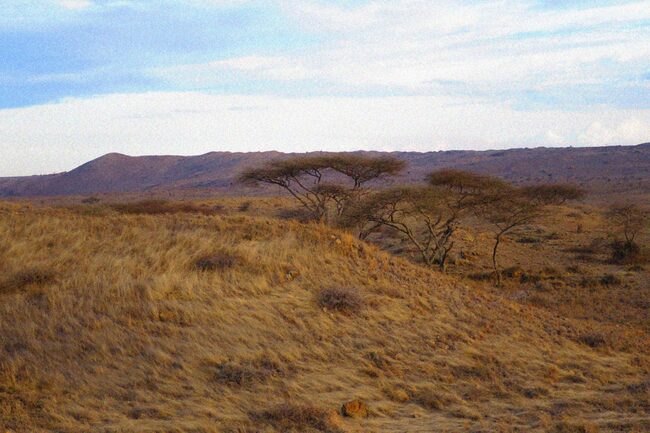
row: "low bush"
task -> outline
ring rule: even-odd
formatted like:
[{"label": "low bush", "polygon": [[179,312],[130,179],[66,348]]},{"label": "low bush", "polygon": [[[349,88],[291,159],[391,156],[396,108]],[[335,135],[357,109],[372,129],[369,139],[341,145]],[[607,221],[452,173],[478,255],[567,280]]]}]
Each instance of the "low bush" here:
[{"label": "low bush", "polygon": [[282,377],[286,374],[286,370],[280,362],[272,359],[267,356],[263,356],[258,358],[236,362],[222,362],[210,365],[210,369],[215,370],[212,377],[213,381],[226,385],[235,386],[248,386],[257,383],[265,382],[273,377]]},{"label": "low bush", "polygon": [[567,420],[563,420],[557,423],[556,423],[551,433],[597,433],[600,431],[596,425],[590,423],[573,421]]},{"label": "low bush", "polygon": [[303,208],[285,208],[279,210],[276,214],[278,218],[288,220],[294,220],[302,223],[306,223],[317,220],[310,212]]},{"label": "low bush", "polygon": [[535,244],[540,243],[540,239],[535,237],[522,237],[518,239],[517,240],[518,243],[527,244]]},{"label": "low bush", "polygon": [[607,344],[607,340],[604,334],[595,331],[591,331],[583,334],[578,337],[579,342],[593,348],[596,348],[604,346]]},{"label": "low bush", "polygon": [[622,283],[621,279],[616,276],[612,274],[606,274],[601,277],[599,281],[602,285],[606,286],[610,286],[619,285]]},{"label": "low bush", "polygon": [[239,205],[238,210],[240,212],[247,212],[250,208],[252,204],[250,201],[245,201]]},{"label": "low bush", "polygon": [[31,268],[9,275],[4,281],[0,281],[0,294],[14,293],[22,290],[30,286],[42,286],[51,282],[55,279],[55,275],[52,271],[36,268]]},{"label": "low bush", "polygon": [[320,291],[317,296],[317,303],[321,308],[341,312],[356,312],[362,309],[363,305],[363,300],[356,289],[346,288],[329,288]]},{"label": "low bush", "polygon": [[242,257],[237,254],[227,250],[222,249],[212,254],[204,256],[197,259],[194,264],[194,269],[201,271],[222,271],[234,267],[237,263],[242,261]]},{"label": "low bush", "polygon": [[641,258],[641,250],[639,246],[634,242],[613,241],[610,245],[611,255],[611,259],[613,263],[620,264],[631,264],[638,263]]},{"label": "low bush", "polygon": [[435,410],[448,410],[451,406],[460,404],[463,401],[457,396],[447,391],[442,390],[437,387],[426,386],[414,389],[410,396],[410,399],[426,409]]},{"label": "low bush", "polygon": [[488,281],[492,279],[493,277],[493,273],[479,272],[477,273],[471,273],[467,275],[468,278],[475,281]]},{"label": "low bush", "polygon": [[101,201],[101,199],[97,197],[93,196],[89,197],[88,197],[81,200],[81,203],[90,205],[95,204]]},{"label": "low bush", "polygon": [[202,205],[202,206],[187,202],[171,202],[164,200],[145,200],[129,203],[112,204],[111,206],[115,211],[126,214],[145,214],[150,215],[176,213],[197,213],[207,215],[218,213],[219,209],[212,208]]},{"label": "low bush", "polygon": [[300,405],[291,403],[286,403],[267,410],[251,414],[251,418],[256,421],[269,424],[281,431],[309,431],[311,429],[327,433],[338,433],[342,432],[336,413],[333,411],[329,411],[316,406],[305,404]]}]

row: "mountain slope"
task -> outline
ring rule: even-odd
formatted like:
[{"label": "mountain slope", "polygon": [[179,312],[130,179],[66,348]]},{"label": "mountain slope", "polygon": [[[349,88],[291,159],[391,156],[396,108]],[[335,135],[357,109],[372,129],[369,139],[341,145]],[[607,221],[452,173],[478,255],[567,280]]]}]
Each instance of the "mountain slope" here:
[{"label": "mountain slope", "polygon": [[[577,324],[467,288],[455,280],[387,255],[345,234],[320,226],[245,217],[192,215],[127,216],[112,212],[84,215],[68,210],[3,205],[0,209],[0,262],[3,272],[0,288],[0,426],[16,432],[77,431],[128,432],[444,432],[647,431],[650,427],[650,384],[647,336],[616,330],[616,346],[594,349],[583,343],[584,331]],[[344,418],[336,413],[342,403],[359,397],[371,408],[369,418]]]},{"label": "mountain slope", "polygon": [[[557,181],[566,181],[580,184],[592,191],[607,192],[635,191],[640,192],[650,192],[650,143],[640,145],[585,148],[551,148],[517,149],[498,151],[451,151],[420,153],[414,152],[395,152],[391,154],[408,162],[408,169],[398,181],[419,182],[428,171],[444,167],[453,167],[497,175],[516,183]],[[117,154],[109,154],[87,163],[69,172],[52,175],[9,178],[0,178],[0,196],[29,196],[82,195],[102,193],[187,190],[200,190],[241,191],[237,185],[233,185],[238,173],[248,167],[276,158],[284,158],[292,155],[275,152],[232,153],[228,152],[212,152],[204,155],[183,157],[179,156],[149,156],[133,157]],[[377,152],[365,152],[369,154],[380,154]]]}]

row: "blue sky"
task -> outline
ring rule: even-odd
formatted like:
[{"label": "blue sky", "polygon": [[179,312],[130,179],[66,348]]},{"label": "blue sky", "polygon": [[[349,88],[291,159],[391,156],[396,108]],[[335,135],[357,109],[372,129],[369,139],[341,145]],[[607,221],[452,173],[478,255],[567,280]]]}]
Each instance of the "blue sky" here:
[{"label": "blue sky", "polygon": [[389,150],[427,150],[504,147],[627,144],[650,140],[650,1],[477,1],[373,0],[357,1],[279,0],[0,0],[0,176],[55,172],[68,169],[109,151],[131,154],[191,154],[217,150],[283,150],[287,151],[372,149]]}]

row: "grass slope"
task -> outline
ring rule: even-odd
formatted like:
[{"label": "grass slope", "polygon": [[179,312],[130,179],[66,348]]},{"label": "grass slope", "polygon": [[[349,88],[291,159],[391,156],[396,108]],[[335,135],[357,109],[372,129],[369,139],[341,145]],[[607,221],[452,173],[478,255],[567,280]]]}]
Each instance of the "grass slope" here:
[{"label": "grass slope", "polygon": [[[69,210],[0,204],[0,427],[17,432],[310,432],[494,432],[561,432],[648,431],[650,427],[650,368],[648,342],[635,335],[620,334],[617,347],[592,348],[582,342],[580,325],[534,308],[507,301],[422,268],[325,227],[237,215],[227,216],[194,214],[126,215],[111,211],[88,216]],[[367,402],[371,416],[363,419],[344,418],[337,413],[342,403],[357,397]]]}]

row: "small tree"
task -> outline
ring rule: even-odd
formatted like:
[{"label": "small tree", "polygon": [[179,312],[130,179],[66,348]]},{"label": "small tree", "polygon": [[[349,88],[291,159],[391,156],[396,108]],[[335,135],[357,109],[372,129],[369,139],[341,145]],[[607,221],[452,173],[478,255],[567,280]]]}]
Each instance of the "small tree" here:
[{"label": "small tree", "polygon": [[454,245],[453,236],[466,209],[466,204],[459,205],[456,196],[445,189],[428,186],[395,187],[374,193],[347,211],[343,218],[348,224],[360,226],[360,238],[364,239],[371,233],[382,227],[388,227],[404,235],[418,251],[424,263],[429,266],[437,265],[444,272],[448,256]]},{"label": "small tree", "polygon": [[495,184],[495,187],[488,192],[477,206],[477,215],[491,224],[494,228],[494,243],[492,251],[492,262],[496,286],[501,285],[501,274],[498,262],[498,249],[504,237],[516,228],[530,223],[544,215],[548,206],[561,204],[573,199],[583,197],[583,192],[576,187],[562,184],[554,184],[538,185],[520,188],[516,188],[507,184]]},{"label": "small tree", "polygon": [[420,253],[424,262],[428,265],[437,264],[444,271],[448,256],[454,245],[453,237],[462,219],[476,206],[484,201],[487,192],[507,184],[496,178],[458,170],[446,169],[430,173],[427,177],[427,186],[417,187],[397,187],[376,193],[354,207],[345,216],[344,221],[350,225],[358,225],[359,229],[359,237],[363,239],[383,226],[391,228],[405,235]]},{"label": "small tree", "polygon": [[642,231],[646,224],[647,220],[647,213],[634,204],[627,204],[625,205],[614,205],[609,208],[605,216],[608,224],[615,233],[622,235],[626,243],[633,244],[638,234]]},{"label": "small tree", "polygon": [[622,235],[623,241],[616,238],[612,244],[612,257],[615,262],[623,262],[632,259],[639,254],[640,249],[635,240],[645,227],[648,220],[647,213],[636,205],[632,204],[619,205],[612,205],[605,214],[606,221],[614,235],[618,237]]},{"label": "small tree", "polygon": [[349,154],[331,154],[333,155],[311,156],[271,161],[261,166],[246,170],[239,177],[239,181],[256,186],[261,183],[279,186],[291,194],[316,220],[326,220],[331,212],[340,217],[348,203],[360,198],[365,192],[365,185],[371,181],[399,173],[405,166],[404,162],[392,157],[371,157]]},{"label": "small tree", "polygon": [[585,195],[584,190],[572,184],[558,183],[556,184],[543,184],[524,187],[523,190],[524,194],[531,199],[546,205],[561,205],[568,201],[582,199]]},{"label": "small tree", "polygon": [[383,226],[389,227],[406,236],[411,243],[419,252],[424,262],[428,265],[438,264],[443,270],[447,255],[453,244],[451,240],[455,216],[449,213],[443,202],[433,189],[424,187],[406,186],[391,188],[374,193],[345,213],[345,222],[362,226],[360,237],[366,237],[369,232]]}]

